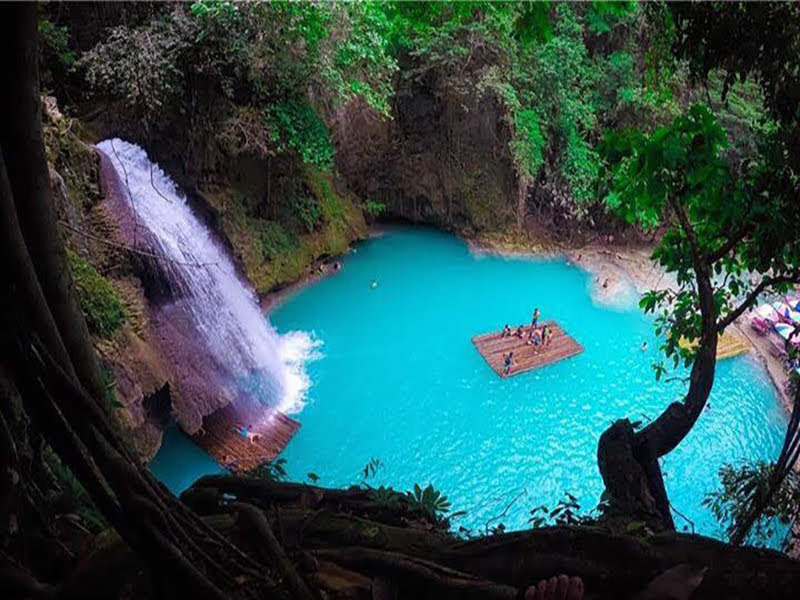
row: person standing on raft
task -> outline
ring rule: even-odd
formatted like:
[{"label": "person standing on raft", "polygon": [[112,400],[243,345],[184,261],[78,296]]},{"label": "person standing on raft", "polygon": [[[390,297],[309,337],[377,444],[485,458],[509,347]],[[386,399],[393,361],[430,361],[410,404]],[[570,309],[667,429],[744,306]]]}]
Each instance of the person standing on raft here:
[{"label": "person standing on raft", "polygon": [[531,325],[534,329],[537,325],[540,317],[540,311],[538,307],[534,309]]},{"label": "person standing on raft", "polygon": [[504,370],[503,372],[504,376],[509,375],[512,367],[513,361],[513,351],[511,351],[506,355],[504,357]]}]

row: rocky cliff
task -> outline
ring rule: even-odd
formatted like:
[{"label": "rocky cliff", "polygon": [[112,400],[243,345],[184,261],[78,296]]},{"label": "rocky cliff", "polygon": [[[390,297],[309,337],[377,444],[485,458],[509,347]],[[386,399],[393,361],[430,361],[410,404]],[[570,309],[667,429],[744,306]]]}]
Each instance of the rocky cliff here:
[{"label": "rocky cliff", "polygon": [[128,437],[142,458],[149,459],[159,447],[165,407],[146,407],[145,399],[165,385],[171,378],[170,370],[154,344],[142,283],[136,274],[128,254],[118,236],[117,225],[108,210],[101,182],[99,157],[95,150],[83,141],[80,123],[61,115],[53,99],[45,101],[45,138],[54,200],[60,225],[67,247],[73,278],[83,311],[108,380],[110,411],[128,433]]},{"label": "rocky cliff", "polygon": [[382,119],[358,103],[347,105],[332,117],[336,150],[336,164],[346,183],[362,198],[385,203],[388,216],[435,225],[450,230],[470,232],[502,229],[514,222],[517,181],[509,149],[510,132],[504,117],[504,110],[493,96],[456,95],[433,70],[419,81],[409,81],[394,99],[394,119]]}]

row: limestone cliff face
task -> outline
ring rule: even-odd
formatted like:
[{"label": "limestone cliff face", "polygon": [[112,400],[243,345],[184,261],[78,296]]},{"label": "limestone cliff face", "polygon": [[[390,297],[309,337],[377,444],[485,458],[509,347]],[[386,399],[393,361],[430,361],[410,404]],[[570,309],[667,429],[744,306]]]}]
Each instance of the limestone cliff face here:
[{"label": "limestone cliff face", "polygon": [[332,118],[338,169],[346,183],[359,197],[387,204],[388,215],[416,222],[430,223],[447,229],[470,232],[502,229],[515,220],[516,176],[508,147],[510,134],[504,119],[503,109],[492,96],[463,95],[457,93],[434,71],[419,81],[410,81],[402,85],[394,100],[393,119],[382,119],[362,105],[352,104],[336,112]]},{"label": "limestone cliff face", "polygon": [[173,115],[159,135],[149,138],[111,104],[96,114],[90,125],[95,140],[119,137],[142,146],[182,189],[192,206],[227,246],[245,276],[260,295],[290,284],[307,274],[316,261],[345,252],[353,241],[365,238],[369,230],[358,197],[336,172],[323,172],[294,156],[284,155],[264,157],[245,154],[231,155],[216,138],[216,130],[206,127],[191,131],[191,124]]}]

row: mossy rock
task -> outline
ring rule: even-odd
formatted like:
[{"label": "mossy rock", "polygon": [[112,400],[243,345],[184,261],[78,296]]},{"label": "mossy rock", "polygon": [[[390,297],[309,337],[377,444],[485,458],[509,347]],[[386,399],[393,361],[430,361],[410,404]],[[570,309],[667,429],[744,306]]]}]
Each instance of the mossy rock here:
[{"label": "mossy rock", "polygon": [[87,211],[102,200],[102,195],[99,172],[99,159],[93,148],[82,141],[76,132],[79,128],[78,122],[69,118],[47,112],[43,127],[43,133],[48,163],[52,165],[65,181],[70,201],[78,210]]},{"label": "mossy rock", "polygon": [[483,170],[478,168],[465,171],[463,178],[459,183],[459,187],[469,222],[476,230],[493,231],[504,229],[512,219],[513,215],[509,209],[505,192],[499,184],[497,178]]},{"label": "mossy rock", "polygon": [[125,323],[127,316],[125,305],[120,295],[111,283],[99,273],[90,263],[73,252],[68,250],[69,263],[81,306],[91,333],[100,337],[108,338]]},{"label": "mossy rock", "polygon": [[247,276],[258,293],[265,293],[277,287],[291,283],[301,278],[312,264],[321,257],[345,253],[352,241],[366,236],[368,229],[362,212],[350,196],[338,192],[329,174],[307,169],[296,184],[311,192],[320,217],[313,231],[298,230],[295,222],[264,218],[251,214],[251,204],[241,191],[225,188],[205,191],[204,195],[218,213],[221,232],[230,243]]}]

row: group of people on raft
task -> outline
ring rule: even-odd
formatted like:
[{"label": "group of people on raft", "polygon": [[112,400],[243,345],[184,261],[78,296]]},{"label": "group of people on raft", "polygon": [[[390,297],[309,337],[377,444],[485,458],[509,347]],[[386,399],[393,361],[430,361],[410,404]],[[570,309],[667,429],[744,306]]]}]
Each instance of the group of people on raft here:
[{"label": "group of people on raft", "polygon": [[[541,314],[539,308],[536,308],[533,313],[532,320],[526,343],[535,347],[544,347],[549,346],[552,340],[552,331],[547,324],[543,324],[540,329],[539,322]],[[507,323],[503,329],[501,337],[517,337],[524,340],[524,326],[520,324],[514,333]],[[514,363],[513,355],[513,351],[509,351],[508,354],[503,354],[504,364],[503,374],[507,376],[510,372]]]}]

